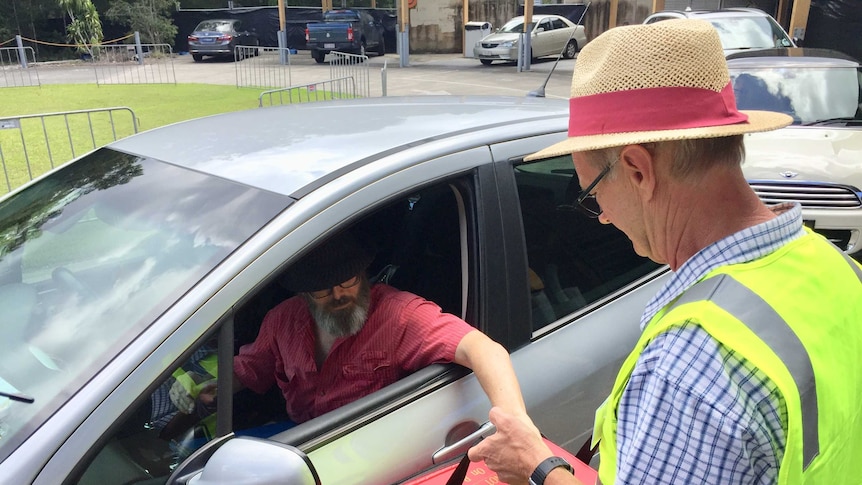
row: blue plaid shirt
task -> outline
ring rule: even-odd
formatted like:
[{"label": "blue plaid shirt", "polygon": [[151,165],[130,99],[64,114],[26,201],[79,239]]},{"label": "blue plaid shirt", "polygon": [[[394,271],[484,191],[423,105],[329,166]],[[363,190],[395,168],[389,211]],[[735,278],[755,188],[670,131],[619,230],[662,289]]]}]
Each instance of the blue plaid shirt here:
[{"label": "blue plaid shirt", "polygon": [[[641,354],[621,399],[618,417],[617,440],[617,484],[775,484],[785,443],[786,407],[776,385],[739,355],[715,340],[698,325],[687,324],[662,333],[650,342]],[[642,330],[660,309],[670,303],[706,274],[717,267],[754,260],[769,254],[790,241],[804,235],[800,205],[782,204],[773,208],[777,218],[738,232],[705,248],[684,263],[647,306],[641,320]]]}]

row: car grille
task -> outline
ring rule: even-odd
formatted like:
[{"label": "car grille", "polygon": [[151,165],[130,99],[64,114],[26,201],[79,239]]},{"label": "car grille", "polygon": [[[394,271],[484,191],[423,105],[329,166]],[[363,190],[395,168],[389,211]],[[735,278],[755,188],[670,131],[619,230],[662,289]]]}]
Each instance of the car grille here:
[{"label": "car grille", "polygon": [[784,202],[798,202],[805,208],[827,208],[834,209],[857,208],[862,207],[862,202],[859,191],[851,187],[842,185],[798,182],[763,181],[749,181],[750,185],[762,201],[767,204],[774,204]]},{"label": "car grille", "polygon": [[494,48],[498,46],[498,44],[496,43],[481,43],[481,46],[484,48]]}]

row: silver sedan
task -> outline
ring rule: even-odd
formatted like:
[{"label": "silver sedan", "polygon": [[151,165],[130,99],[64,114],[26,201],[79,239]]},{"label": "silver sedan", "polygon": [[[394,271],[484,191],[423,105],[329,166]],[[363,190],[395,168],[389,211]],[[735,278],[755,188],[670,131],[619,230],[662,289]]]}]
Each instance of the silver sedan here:
[{"label": "silver sedan", "polygon": [[519,49],[518,45],[521,34],[529,31],[530,37],[531,58],[537,58],[545,56],[557,56],[562,53],[564,58],[573,58],[587,43],[584,26],[578,25],[564,17],[556,15],[533,15],[531,23],[524,29],[524,16],[516,17],[507,22],[502,28],[478,41],[473,48],[474,57],[478,58],[483,65],[490,65],[494,60],[507,61],[517,61]]},{"label": "silver sedan", "polygon": [[[397,483],[448,464],[472,443],[463,439],[486,422],[490,405],[474,375],[462,367],[440,364],[423,369],[361,399],[294,427],[285,416],[282,394],[231,394],[232,358],[239,346],[254,340],[267,311],[292,294],[280,284],[282,273],[327,237],[346,229],[368,236],[378,249],[368,275],[384,274],[391,285],[423,296],[488,334],[510,350],[530,414],[550,439],[575,453],[590,434],[595,410],[608,393],[621,361],[637,341],[640,311],[666,278],[667,269],[637,256],[623,233],[571,210],[579,185],[569,156],[526,164],[522,157],[567,136],[567,101],[541,98],[424,97],[321,102],[243,111],[189,121],[131,136],[82,156],[0,199],[0,469],[0,476],[18,483],[151,484],[274,483],[266,473],[277,474],[279,483],[374,484]],[[173,394],[178,382],[192,390],[211,381],[217,378],[219,394],[215,407],[178,415],[189,404]]]}]

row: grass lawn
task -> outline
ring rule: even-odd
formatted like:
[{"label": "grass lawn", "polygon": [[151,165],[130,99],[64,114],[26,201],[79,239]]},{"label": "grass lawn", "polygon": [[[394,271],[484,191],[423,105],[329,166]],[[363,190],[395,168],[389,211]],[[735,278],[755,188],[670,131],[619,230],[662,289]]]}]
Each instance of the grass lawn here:
[{"label": "grass lawn", "polygon": [[[173,123],[204,116],[247,109],[257,109],[259,95],[264,89],[252,88],[239,88],[229,85],[188,84],[166,85],[115,85],[76,84],[72,85],[45,85],[38,87],[0,88],[0,118],[7,117],[101,108],[128,107],[136,115],[138,132]],[[43,126],[41,118],[22,118],[18,123],[21,129],[9,128],[0,130],[0,161],[3,169],[0,175],[0,195],[27,181],[92,149],[134,133],[131,113],[127,111],[105,111],[88,115],[47,117]]]}]

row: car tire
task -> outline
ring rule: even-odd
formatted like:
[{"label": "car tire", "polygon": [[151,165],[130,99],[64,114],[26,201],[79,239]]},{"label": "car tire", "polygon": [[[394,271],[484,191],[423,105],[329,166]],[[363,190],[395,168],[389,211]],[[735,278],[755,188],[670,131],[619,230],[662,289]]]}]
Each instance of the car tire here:
[{"label": "car tire", "polygon": [[199,54],[192,54],[193,61],[196,62],[201,62],[203,58],[203,56]]},{"label": "car tire", "polygon": [[491,65],[493,61],[489,59],[480,59],[480,61],[483,65],[487,66]]},{"label": "car tire", "polygon": [[386,53],[386,49],[384,40],[381,38],[378,44],[377,48],[377,52],[378,56],[384,56]]},{"label": "car tire", "polygon": [[316,62],[316,63],[321,64],[323,64],[325,60],[325,53],[324,53],[320,51],[312,51],[312,56]]},{"label": "car tire", "polygon": [[577,55],[578,51],[578,46],[576,40],[572,39],[566,44],[564,51],[564,58],[568,59],[572,59]]}]

